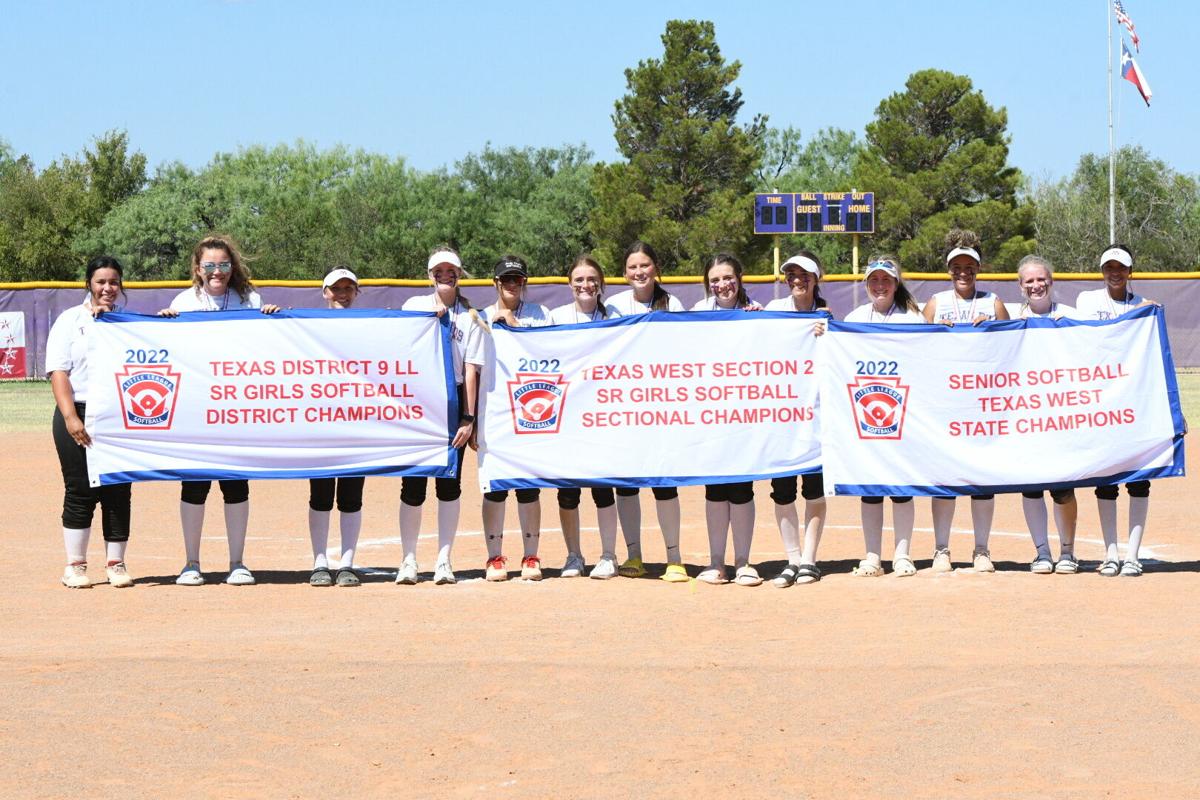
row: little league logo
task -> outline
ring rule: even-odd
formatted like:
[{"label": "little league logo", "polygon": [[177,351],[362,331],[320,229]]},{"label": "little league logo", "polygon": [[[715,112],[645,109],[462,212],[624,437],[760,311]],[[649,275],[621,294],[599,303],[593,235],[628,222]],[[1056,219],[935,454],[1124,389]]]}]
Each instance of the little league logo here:
[{"label": "little league logo", "polygon": [[910,386],[901,385],[899,377],[858,376],[848,387],[860,439],[901,439],[906,400]]},{"label": "little league logo", "polygon": [[173,371],[170,365],[125,365],[124,373],[116,373],[123,419],[127,430],[170,430],[179,384],[180,374]]},{"label": "little league logo", "polygon": [[517,372],[514,380],[507,383],[516,434],[534,434],[557,433],[560,427],[568,382],[562,380],[562,374],[523,373]]}]

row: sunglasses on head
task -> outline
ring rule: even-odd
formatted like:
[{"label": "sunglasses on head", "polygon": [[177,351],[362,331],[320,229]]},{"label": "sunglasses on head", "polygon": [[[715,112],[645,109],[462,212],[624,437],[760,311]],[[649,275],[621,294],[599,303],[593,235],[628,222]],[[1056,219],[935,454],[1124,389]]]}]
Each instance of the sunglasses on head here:
[{"label": "sunglasses on head", "polygon": [[202,270],[207,276],[217,272],[224,274],[230,273],[232,269],[232,263],[229,261],[224,261],[220,262],[202,262],[200,266]]}]

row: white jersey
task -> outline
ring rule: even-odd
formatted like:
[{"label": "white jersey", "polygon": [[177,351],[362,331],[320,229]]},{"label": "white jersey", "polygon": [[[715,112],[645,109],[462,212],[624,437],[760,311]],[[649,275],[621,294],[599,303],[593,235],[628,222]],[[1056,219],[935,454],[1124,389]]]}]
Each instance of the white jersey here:
[{"label": "white jersey", "polygon": [[599,306],[590,316],[579,311],[573,302],[555,308],[550,311],[550,319],[552,325],[575,324],[593,322],[621,316],[620,312],[609,303],[605,303],[604,308],[607,316],[600,314]]},{"label": "white jersey", "polygon": [[[519,327],[543,327],[551,325],[550,313],[543,305],[522,301],[516,310],[515,315]],[[496,312],[496,305],[487,307],[480,312],[484,319],[490,322],[492,317]]]},{"label": "white jersey", "polygon": [[951,322],[957,324],[963,323],[970,324],[981,315],[987,320],[996,320],[996,295],[991,292],[976,290],[974,298],[970,300],[963,300],[953,289],[935,293],[931,301],[935,304],[933,321],[939,323]]},{"label": "white jersey", "polygon": [[[480,366],[485,363],[484,341],[485,332],[473,317],[469,308],[459,300],[445,311],[449,316],[451,338],[453,343],[452,358],[456,384],[460,385],[464,384],[464,362]],[[434,312],[436,303],[436,294],[430,294],[411,297],[402,304],[403,311]]]},{"label": "white jersey", "polygon": [[1050,310],[1047,313],[1041,314],[1034,312],[1027,303],[1021,305],[1017,318],[1021,319],[1044,318],[1057,318],[1076,319],[1080,318],[1075,308],[1058,302],[1052,302]]},{"label": "white jersey", "polygon": [[261,296],[252,289],[244,301],[234,289],[230,288],[221,296],[215,297],[198,287],[191,287],[183,291],[172,300],[170,308],[179,312],[202,311],[214,311],[254,309],[260,309],[262,305]]},{"label": "white jersey", "polygon": [[926,321],[921,313],[912,311],[906,308],[899,308],[894,304],[887,312],[883,313],[876,311],[872,303],[866,303],[854,309],[844,318],[844,322],[865,323],[913,324],[922,324]]},{"label": "white jersey", "polygon": [[[794,299],[789,295],[788,296],[769,301],[764,310],[768,311],[783,311],[801,313],[795,306]],[[826,307],[819,307],[803,313],[822,313],[832,317],[832,315]]]},{"label": "white jersey", "polygon": [[752,300],[745,305],[736,307],[733,309],[724,309],[719,306],[715,296],[709,296],[699,301],[692,306],[691,311],[735,310],[739,309],[746,310],[761,310],[763,306]]},{"label": "white jersey", "polygon": [[1115,319],[1125,313],[1132,310],[1144,302],[1145,298],[1128,291],[1124,301],[1114,300],[1109,294],[1107,289],[1081,291],[1076,300],[1077,315],[1079,319],[1088,320],[1108,320]]},{"label": "white jersey", "polygon": [[85,403],[88,384],[87,356],[88,348],[88,337],[95,323],[89,301],[65,310],[54,322],[49,333],[46,345],[45,372],[61,371],[67,374],[74,394],[75,402]]},{"label": "white jersey", "polygon": [[[617,310],[620,315],[625,316],[652,312],[651,305],[637,300],[632,289],[617,294],[608,301],[609,305]],[[674,312],[681,312],[685,310],[681,302],[673,295],[669,295],[667,311]]]}]

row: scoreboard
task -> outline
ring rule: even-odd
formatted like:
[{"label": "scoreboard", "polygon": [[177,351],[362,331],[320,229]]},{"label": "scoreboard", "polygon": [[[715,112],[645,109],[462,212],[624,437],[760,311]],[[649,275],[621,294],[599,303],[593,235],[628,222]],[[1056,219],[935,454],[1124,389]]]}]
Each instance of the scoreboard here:
[{"label": "scoreboard", "polygon": [[803,192],[791,193],[757,194],[755,202],[754,234],[859,233],[874,233],[874,192]]}]

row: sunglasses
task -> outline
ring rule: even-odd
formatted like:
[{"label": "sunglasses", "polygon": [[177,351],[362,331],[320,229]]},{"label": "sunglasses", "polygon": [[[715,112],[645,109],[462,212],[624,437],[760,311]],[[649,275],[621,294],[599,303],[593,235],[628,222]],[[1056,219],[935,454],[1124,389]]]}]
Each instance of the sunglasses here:
[{"label": "sunglasses", "polygon": [[230,273],[232,269],[232,263],[229,261],[224,261],[220,262],[202,262],[200,266],[205,275],[212,275],[215,271],[224,274]]},{"label": "sunglasses", "polygon": [[523,276],[517,275],[505,275],[498,278],[499,283],[506,285],[510,285],[514,284],[519,285],[525,284],[526,280]]}]

